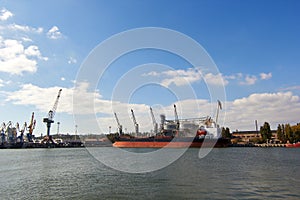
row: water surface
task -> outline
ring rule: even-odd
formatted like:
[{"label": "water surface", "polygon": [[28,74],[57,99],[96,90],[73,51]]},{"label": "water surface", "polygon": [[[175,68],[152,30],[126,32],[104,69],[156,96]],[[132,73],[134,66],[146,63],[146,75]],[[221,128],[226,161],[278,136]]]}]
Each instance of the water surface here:
[{"label": "water surface", "polygon": [[[0,149],[0,199],[129,199],[268,199],[300,199],[300,149],[276,148],[215,148],[209,155],[202,159],[197,158],[199,149],[190,149],[179,159],[166,168],[153,172],[142,174],[130,174],[110,169],[93,158],[85,148],[79,149]],[[98,148],[105,153],[110,147]]]}]

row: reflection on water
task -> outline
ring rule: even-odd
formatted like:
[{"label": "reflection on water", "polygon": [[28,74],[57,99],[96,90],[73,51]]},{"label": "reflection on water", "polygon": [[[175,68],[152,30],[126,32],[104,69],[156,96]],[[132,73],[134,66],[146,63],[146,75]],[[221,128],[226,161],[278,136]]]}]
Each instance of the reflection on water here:
[{"label": "reflection on water", "polygon": [[[222,148],[213,150],[209,155],[202,159],[197,158],[199,149],[190,149],[179,159],[167,167],[155,172],[140,174],[130,174],[110,169],[93,158],[86,149],[20,149],[14,150],[6,149],[0,151],[0,199],[7,199],[124,199],[250,199],[300,199],[299,189],[300,181],[300,149],[272,148]],[[109,147],[99,148],[105,153]],[[141,148],[136,151],[144,152]]]}]

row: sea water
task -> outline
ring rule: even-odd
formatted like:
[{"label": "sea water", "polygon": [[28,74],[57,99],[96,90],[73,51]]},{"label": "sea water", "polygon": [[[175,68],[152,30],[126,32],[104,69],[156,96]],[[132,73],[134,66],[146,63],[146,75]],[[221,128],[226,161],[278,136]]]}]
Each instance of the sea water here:
[{"label": "sea water", "polygon": [[[291,149],[287,148],[214,148],[205,158],[199,159],[199,149],[189,149],[177,160],[165,168],[153,172],[136,174],[127,173],[111,169],[95,159],[86,148],[67,148],[63,149],[0,149],[0,199],[300,199],[300,148]],[[113,147],[104,147],[97,150],[104,153]],[[141,148],[135,150],[141,152]]]}]

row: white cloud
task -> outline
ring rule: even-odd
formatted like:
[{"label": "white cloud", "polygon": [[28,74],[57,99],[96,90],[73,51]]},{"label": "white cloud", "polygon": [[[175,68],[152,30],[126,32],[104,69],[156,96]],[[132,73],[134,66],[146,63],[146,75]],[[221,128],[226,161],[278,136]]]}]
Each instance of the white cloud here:
[{"label": "white cloud", "polygon": [[269,73],[260,73],[260,79],[263,80],[267,80],[271,78],[272,78],[272,73],[271,72]]},{"label": "white cloud", "polygon": [[[32,84],[23,84],[19,90],[12,92],[7,92],[7,97],[6,101],[12,102],[13,104],[20,105],[28,105],[35,106],[38,110],[46,113],[51,109],[60,88],[61,87],[56,87],[42,88]],[[59,112],[66,112],[70,114],[72,113],[72,106],[70,102],[72,102],[72,97],[73,89],[63,88],[63,92],[62,92],[60,101],[57,109],[58,109]]]},{"label": "white cloud", "polygon": [[22,41],[27,42],[33,42],[32,39],[31,39],[27,37],[22,37],[22,39],[21,37]]},{"label": "white cloud", "polygon": [[4,27],[6,30],[19,31],[30,33],[35,33],[39,34],[43,32],[43,28],[41,27],[36,28],[28,26],[15,24],[11,24],[7,25],[6,27]]},{"label": "white cloud", "polygon": [[33,45],[29,46],[29,47],[25,49],[24,54],[25,52],[25,55],[33,57],[36,57],[42,60],[43,60],[47,61],[48,59],[47,57],[43,57],[40,52],[38,47],[34,45]]},{"label": "white cloud", "polygon": [[26,48],[23,45],[20,41],[10,39],[6,39],[6,40],[1,37],[0,38],[0,72],[5,72],[10,74],[14,74],[21,75],[25,72],[28,72],[32,73],[36,72],[37,68],[37,59],[47,60],[48,58],[42,56],[37,46],[32,45]]},{"label": "white cloud", "polygon": [[229,83],[227,79],[226,81],[226,78],[221,75],[223,74],[215,74],[209,73],[205,75],[205,80],[207,84],[217,85],[221,85],[222,87],[222,85],[226,86]]},{"label": "white cloud", "polygon": [[77,60],[75,58],[71,57],[69,57],[68,64],[76,64],[77,62]]},{"label": "white cloud", "polygon": [[62,38],[62,33],[60,32],[58,27],[57,26],[53,26],[47,33],[48,38],[53,39],[57,39]]},{"label": "white cloud", "polygon": [[244,81],[240,81],[240,84],[243,85],[254,85],[256,82],[257,81],[257,77],[253,75],[246,75],[245,80]]},{"label": "white cloud", "polygon": [[280,88],[279,90],[282,91],[287,91],[296,90],[300,90],[300,85],[294,85],[296,86],[292,86],[284,88]]},{"label": "white cloud", "polygon": [[4,8],[2,10],[1,8],[0,15],[0,21],[4,21],[13,16],[13,13],[12,13]]},{"label": "white cloud", "polygon": [[273,129],[275,129],[279,123],[294,123],[299,122],[300,105],[299,96],[294,95],[290,92],[282,93],[267,93],[253,94],[247,97],[237,99],[232,102],[227,102],[226,123],[232,130],[238,129],[243,130],[255,130],[254,123],[256,119],[261,125],[265,122],[269,122],[272,126]]},{"label": "white cloud", "polygon": [[9,81],[5,81],[2,79],[0,79],[0,87],[3,87],[9,84],[11,84],[11,83],[10,79]]},{"label": "white cloud", "polygon": [[167,87],[172,84],[174,84],[177,86],[181,86],[193,83],[198,81],[201,80],[202,76],[201,70],[198,68],[189,68],[186,70],[171,70],[162,72],[162,76],[163,75],[166,77],[162,82],[161,84]]},{"label": "white cloud", "polygon": [[65,81],[65,77],[61,77],[61,81]]},{"label": "white cloud", "polygon": [[143,74],[143,76],[147,76],[160,77],[161,79],[161,85],[167,87],[173,84],[177,86],[182,86],[194,83],[200,81],[203,77],[204,75],[205,80],[208,84],[219,85],[227,85],[228,81],[221,75],[223,74],[211,74],[213,73],[202,74],[201,70],[198,66],[193,68],[189,68],[185,70],[182,69],[178,70],[171,70],[159,72],[155,71]]},{"label": "white cloud", "polygon": [[[258,79],[256,75],[245,75],[241,73],[239,73],[228,75],[224,75],[220,73],[218,74],[207,73],[207,74],[202,73],[200,68],[194,67],[196,68],[189,68],[185,70],[179,69],[181,70],[171,70],[160,72],[154,71],[147,73],[143,74],[143,76],[146,76],[161,77],[162,81],[161,82],[162,85],[167,87],[173,84],[177,86],[181,86],[193,83],[199,81],[203,78],[204,78],[207,84],[218,85],[223,85],[225,86],[229,84],[229,81],[234,81],[236,80],[238,84],[243,85],[253,85],[257,83]],[[271,78],[272,77],[272,73],[260,73],[259,76],[260,76],[260,80],[267,80]]]}]

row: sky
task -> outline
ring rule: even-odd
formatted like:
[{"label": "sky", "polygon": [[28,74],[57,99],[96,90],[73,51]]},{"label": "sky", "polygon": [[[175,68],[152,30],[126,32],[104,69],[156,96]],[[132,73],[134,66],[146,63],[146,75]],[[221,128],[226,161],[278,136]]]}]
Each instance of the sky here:
[{"label": "sky", "polygon": [[[278,124],[295,124],[299,122],[300,104],[299,58],[300,52],[299,1],[243,0],[230,0],[150,1],[142,0],[82,1],[55,0],[51,1],[25,1],[17,0],[9,1],[1,0],[0,5],[0,122],[29,123],[33,111],[36,119],[35,135],[45,134],[46,127],[42,120],[52,108],[59,90],[62,90],[51,131],[54,135],[57,131],[57,122],[60,122],[59,133],[74,133],[77,124],[79,134],[96,133],[105,133],[118,130],[114,115],[115,111],[126,132],[134,131],[131,113],[132,108],[141,131],[149,131],[153,129],[149,107],[153,107],[154,116],[159,123],[159,114],[165,114],[170,119],[174,118],[173,103],[177,106],[179,118],[209,116],[216,118],[217,103],[216,99],[220,93],[225,92],[221,99],[223,108],[220,112],[220,124],[232,130],[255,130],[255,119],[260,127],[265,122],[269,122],[272,129],[276,129]],[[196,66],[173,52],[148,48],[136,50],[120,55],[99,75],[100,63],[107,58],[105,52],[92,58],[93,52],[107,43],[112,45],[111,53],[115,53],[125,45],[130,45],[142,40],[142,34],[120,43],[110,44],[109,39],[131,30],[148,30],[147,27],[170,30],[191,39],[200,45],[217,70],[207,73],[202,65]],[[80,80],[85,69],[91,79]],[[174,44],[179,51],[183,45],[175,40]],[[214,90],[213,87],[224,88],[224,91]],[[94,65],[89,65],[91,59],[96,59]],[[155,41],[157,37],[149,37]]]}]

